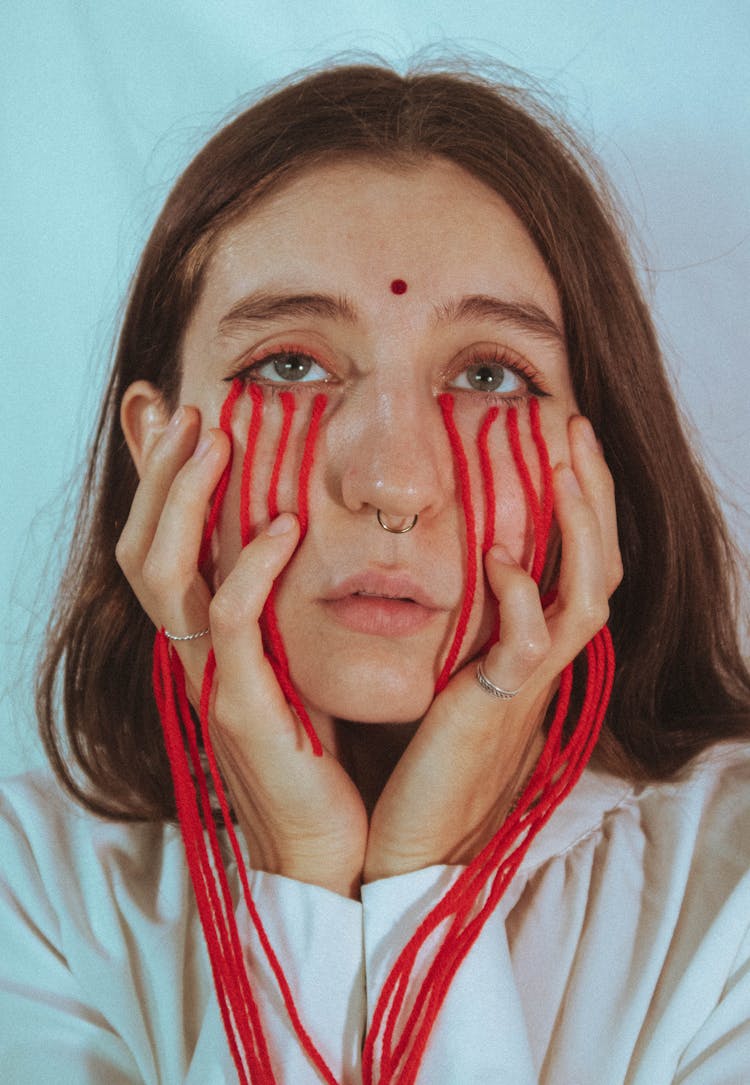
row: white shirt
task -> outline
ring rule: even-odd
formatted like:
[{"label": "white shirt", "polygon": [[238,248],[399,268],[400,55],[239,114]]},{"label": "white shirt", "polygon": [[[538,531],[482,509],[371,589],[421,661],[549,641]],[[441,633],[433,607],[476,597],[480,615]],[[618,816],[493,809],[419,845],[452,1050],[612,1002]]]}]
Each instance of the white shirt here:
[{"label": "white shirt", "polygon": [[[417,1082],[434,1085],[749,1085],[750,1075],[750,748],[723,744],[704,755],[679,782],[638,787],[590,769],[533,843],[515,879],[455,977],[429,1042]],[[6,780],[0,795],[0,1081],[5,1085],[214,1085],[237,1080],[222,1027],[179,832],[175,826],[122,824],[98,819],[66,799],[49,773]],[[275,875],[251,874],[252,893],[288,977],[301,1018],[338,1080],[346,1085],[359,1083],[362,1038],[385,976],[421,918],[460,872],[458,867],[434,867],[363,886],[361,903]],[[295,1039],[243,904],[237,906],[238,921],[279,1085],[318,1085],[320,1080]]]}]

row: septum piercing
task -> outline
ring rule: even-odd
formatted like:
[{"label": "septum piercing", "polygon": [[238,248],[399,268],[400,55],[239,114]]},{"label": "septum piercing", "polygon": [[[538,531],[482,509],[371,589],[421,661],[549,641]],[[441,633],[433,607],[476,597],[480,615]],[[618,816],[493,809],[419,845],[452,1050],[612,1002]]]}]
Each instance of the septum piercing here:
[{"label": "septum piercing", "polygon": [[[412,519],[405,526],[397,527],[391,527],[385,521],[381,510],[377,508],[376,513],[378,524],[388,533],[402,534],[410,532],[416,524],[418,519],[418,514],[414,514]],[[407,518],[401,516],[400,520],[406,520]]]}]

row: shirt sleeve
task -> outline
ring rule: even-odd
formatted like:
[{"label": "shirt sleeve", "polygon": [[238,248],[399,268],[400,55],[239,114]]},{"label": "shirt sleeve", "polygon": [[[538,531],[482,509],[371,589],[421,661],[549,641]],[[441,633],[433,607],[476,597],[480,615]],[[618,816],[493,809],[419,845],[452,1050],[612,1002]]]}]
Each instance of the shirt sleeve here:
[{"label": "shirt sleeve", "polygon": [[[488,1085],[506,1081],[518,1085],[537,1085],[521,1002],[514,977],[501,908],[496,908],[456,973],[431,1032],[418,1077],[432,1085],[455,1085],[459,1072],[462,1085]],[[401,951],[424,916],[460,874],[460,868],[432,867],[394,878],[380,880],[362,887],[369,1026],[377,999],[386,978]],[[428,963],[423,961],[415,977],[417,987]],[[425,946],[428,959],[435,944]]]},{"label": "shirt sleeve", "polygon": [[[265,929],[287,979],[302,1024],[338,1083],[356,1085],[360,1080],[360,1057],[365,1015],[361,904],[321,888],[278,876],[256,872],[251,875],[250,889]],[[299,1085],[320,1085],[321,1079],[297,1037],[274,976],[244,902],[237,908],[238,927],[277,1082]],[[236,1080],[216,1000],[212,998],[185,1085],[203,1085],[207,1082],[232,1082]]]},{"label": "shirt sleeve", "polygon": [[683,1055],[673,1085],[746,1085],[750,1077],[750,932],[745,937],[721,998]]},{"label": "shirt sleeve", "polygon": [[36,1085],[60,1085],[62,1077],[79,1085],[141,1085],[142,1077],[129,1050],[105,1018],[87,998],[61,950],[58,923],[43,884],[41,874],[24,833],[11,816],[0,817],[0,1069],[3,1082],[32,1082]]}]

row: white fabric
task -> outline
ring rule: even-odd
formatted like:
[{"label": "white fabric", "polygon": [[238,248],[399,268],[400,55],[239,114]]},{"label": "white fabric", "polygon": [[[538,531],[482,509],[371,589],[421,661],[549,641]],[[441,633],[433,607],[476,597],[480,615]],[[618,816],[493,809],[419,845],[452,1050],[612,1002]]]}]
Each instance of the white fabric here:
[{"label": "white fabric", "polygon": [[[638,788],[590,769],[532,846],[513,884],[457,975],[431,1037],[418,1082],[435,1085],[748,1085],[750,1075],[750,750],[724,744],[706,755],[679,782]],[[178,831],[173,827],[116,824],[95,818],[64,798],[49,774],[34,774],[4,784],[0,808],[0,1080],[11,1085],[210,1085],[237,1081],[225,1041]],[[457,868],[436,867],[364,886],[361,903],[277,876],[252,874],[253,894],[289,977],[301,1017],[340,1082],[360,1082],[359,1053],[364,1031],[386,973],[422,916],[457,875]],[[319,1080],[294,1039],[243,904],[237,913],[280,1085],[318,1085]]]}]

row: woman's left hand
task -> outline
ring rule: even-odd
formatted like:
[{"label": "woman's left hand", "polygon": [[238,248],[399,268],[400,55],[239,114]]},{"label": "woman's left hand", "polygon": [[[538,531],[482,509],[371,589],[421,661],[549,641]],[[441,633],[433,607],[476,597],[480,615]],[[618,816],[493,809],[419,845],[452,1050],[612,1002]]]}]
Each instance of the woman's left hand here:
[{"label": "woman's left hand", "polygon": [[499,828],[540,754],[544,739],[541,726],[561,673],[608,620],[609,598],[622,578],[612,479],[588,420],[577,416],[568,423],[572,466],[558,465],[554,472],[554,506],[563,544],[557,600],[543,612],[537,585],[502,547],[494,547],[485,558],[486,577],[500,607],[500,637],[483,663],[488,678],[501,688],[521,691],[511,700],[499,700],[479,687],[475,661],[460,669],[436,698],[386,784],[371,817],[364,871],[364,882],[437,864],[470,862]]}]

